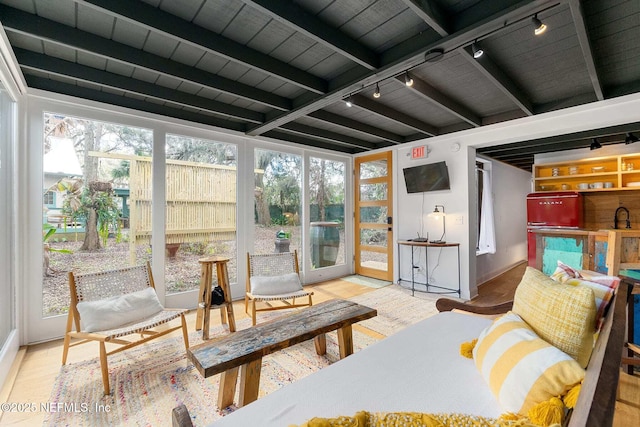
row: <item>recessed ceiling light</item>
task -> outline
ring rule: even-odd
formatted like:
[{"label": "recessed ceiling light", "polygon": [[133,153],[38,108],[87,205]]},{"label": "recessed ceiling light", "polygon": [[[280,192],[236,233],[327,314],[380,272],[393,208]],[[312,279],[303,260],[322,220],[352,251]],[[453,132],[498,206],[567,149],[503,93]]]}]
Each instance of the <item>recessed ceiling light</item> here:
[{"label": "recessed ceiling light", "polygon": [[441,59],[443,59],[442,58],[444,54],[444,50],[440,48],[436,48],[429,51],[425,54],[425,61],[428,62],[435,62]]},{"label": "recessed ceiling light", "polygon": [[352,107],[353,105],[352,101],[352,97],[350,93],[349,96],[345,102],[346,106],[348,107]]}]

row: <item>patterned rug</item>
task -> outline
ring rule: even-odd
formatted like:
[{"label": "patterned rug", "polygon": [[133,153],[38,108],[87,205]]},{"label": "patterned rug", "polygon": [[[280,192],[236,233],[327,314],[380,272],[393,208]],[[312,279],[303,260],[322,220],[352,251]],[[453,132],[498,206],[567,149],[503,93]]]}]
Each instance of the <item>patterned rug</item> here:
[{"label": "patterned rug", "polygon": [[[112,391],[110,396],[103,396],[100,366],[97,358],[63,366],[55,382],[49,401],[60,412],[50,412],[44,422],[44,426],[171,426],[171,409],[182,403],[186,404],[195,426],[207,425],[235,409],[230,407],[220,411],[216,406],[219,376],[204,379],[187,360],[182,342],[177,338],[161,339],[112,356],[108,359]],[[340,359],[336,332],[327,334],[327,354],[319,357],[315,352],[313,341],[308,341],[270,355],[263,359],[259,397],[263,396],[323,368]],[[357,297],[351,300],[378,309],[378,316],[358,324],[384,335],[388,335],[434,313],[432,301],[411,297],[395,286],[389,286]],[[353,329],[354,352],[376,342],[375,338]],[[194,345],[202,342],[200,333],[191,332],[189,344]],[[218,326],[211,328],[211,336],[229,333],[222,327]],[[236,323],[239,330],[250,326],[250,319],[243,319]]]},{"label": "patterned rug", "polygon": [[342,277],[341,280],[343,280],[354,283],[374,288],[381,288],[387,286],[391,284],[391,282],[381,280],[367,277],[359,275],[352,275],[350,276]]},{"label": "patterned rug", "polygon": [[388,336],[408,326],[437,313],[435,306],[436,300],[442,296],[440,295],[422,293],[419,295],[411,296],[411,291],[403,288],[397,285],[389,285],[389,286],[351,298],[351,300],[363,305],[375,308],[379,311],[376,317],[357,323],[361,326],[379,333],[383,335]]}]

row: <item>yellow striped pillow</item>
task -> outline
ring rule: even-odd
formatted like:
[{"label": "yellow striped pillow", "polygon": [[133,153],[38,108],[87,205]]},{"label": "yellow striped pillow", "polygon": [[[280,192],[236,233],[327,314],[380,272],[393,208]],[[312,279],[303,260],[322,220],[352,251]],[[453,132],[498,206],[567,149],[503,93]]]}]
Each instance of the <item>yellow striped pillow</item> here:
[{"label": "yellow striped pillow", "polygon": [[538,336],[577,360],[581,367],[587,366],[593,348],[594,340],[596,308],[595,299],[592,289],[585,287],[560,286],[553,280],[534,268],[527,267],[524,275],[515,292],[513,307],[513,312],[519,315],[535,332]]},{"label": "yellow striped pillow", "polygon": [[516,313],[508,312],[481,333],[473,352],[473,356],[476,366],[505,411],[526,415],[528,410],[537,404],[562,395],[584,379],[585,372],[573,358],[540,338],[535,333]]}]

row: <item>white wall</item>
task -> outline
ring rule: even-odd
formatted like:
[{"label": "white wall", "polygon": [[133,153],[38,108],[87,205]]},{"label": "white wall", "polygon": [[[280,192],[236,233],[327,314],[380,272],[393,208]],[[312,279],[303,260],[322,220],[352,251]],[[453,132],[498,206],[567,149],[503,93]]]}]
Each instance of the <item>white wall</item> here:
[{"label": "white wall", "polygon": [[[406,165],[418,165],[419,161],[411,162],[407,154],[412,147],[426,145],[432,150],[428,162],[446,160],[452,180],[451,191],[434,193],[428,197],[424,207],[432,210],[435,203],[446,205],[448,216],[463,215],[463,226],[452,224],[453,219],[447,219],[447,240],[460,242],[462,291],[462,298],[471,298],[477,294],[477,284],[513,265],[512,252],[500,252],[492,257],[481,256],[476,259],[475,250],[471,251],[471,247],[475,248],[475,199],[473,173],[476,148],[492,146],[636,122],[640,108],[640,93],[637,93],[603,101],[444,135],[413,142],[391,149],[396,153],[395,216],[395,238],[413,238],[419,227],[419,218],[422,213],[420,196],[405,194],[402,167]],[[496,222],[496,235],[506,239],[506,243],[511,249],[523,251],[526,247],[526,236],[511,235],[514,231],[510,222]],[[434,274],[437,283],[450,283],[456,272],[449,264],[443,268],[441,264]],[[494,178],[494,193],[508,195],[513,190],[510,182]],[[519,183],[516,192],[523,193],[529,192],[532,186]],[[398,277],[398,255],[396,251],[394,264],[396,271],[394,277]],[[461,148],[458,152],[451,151],[454,144],[460,144]],[[521,221],[525,221],[526,215],[523,207]],[[510,210],[506,214],[521,215]],[[526,252],[521,258],[526,259]],[[369,152],[362,155],[373,154]]]},{"label": "white wall", "polygon": [[481,284],[495,277],[521,261],[527,260],[526,223],[526,195],[531,191],[531,174],[525,171],[497,161],[491,161],[492,172],[494,205],[494,215],[496,228],[496,254],[480,254],[476,262],[476,283]]},{"label": "white wall", "polygon": [[[429,235],[430,240],[440,239],[442,232],[442,222],[427,215],[433,211],[436,204],[445,206],[446,241],[460,243],[461,284],[469,283],[469,279],[463,268],[468,257],[469,237],[468,226],[469,222],[467,193],[468,183],[468,158],[466,150],[452,151],[451,146],[447,144],[431,144],[428,139],[425,143],[429,152],[427,159],[411,160],[411,148],[401,148],[397,150],[397,166],[395,170],[395,179],[397,183],[396,235],[396,239],[406,239]],[[451,189],[421,193],[407,194],[403,173],[403,168],[445,161],[449,172]],[[454,246],[449,248],[429,248],[428,258],[429,282],[435,285],[450,288],[457,288],[458,275],[457,250]],[[397,267],[403,279],[411,278],[411,248],[403,247]],[[423,283],[426,281],[425,248],[415,248],[414,253],[414,264],[418,266],[416,280]],[[469,286],[462,286],[462,296],[469,299]]]}]

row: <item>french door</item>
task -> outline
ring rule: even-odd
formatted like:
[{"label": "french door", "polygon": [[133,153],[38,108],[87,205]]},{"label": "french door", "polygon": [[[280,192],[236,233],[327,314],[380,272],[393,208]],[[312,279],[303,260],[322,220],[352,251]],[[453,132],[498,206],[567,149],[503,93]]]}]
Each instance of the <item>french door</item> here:
[{"label": "french door", "polygon": [[392,202],[392,151],[359,157],[355,161],[355,270],[356,274],[388,281],[393,281],[393,236],[392,225],[393,221]]}]

